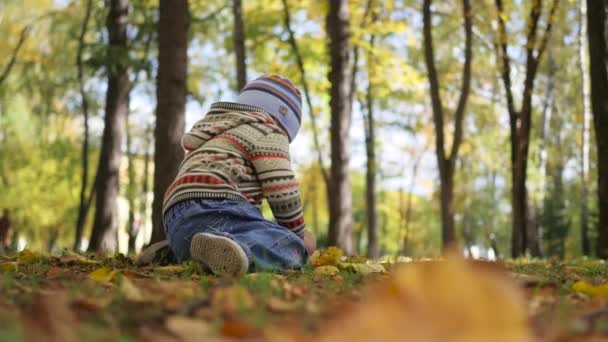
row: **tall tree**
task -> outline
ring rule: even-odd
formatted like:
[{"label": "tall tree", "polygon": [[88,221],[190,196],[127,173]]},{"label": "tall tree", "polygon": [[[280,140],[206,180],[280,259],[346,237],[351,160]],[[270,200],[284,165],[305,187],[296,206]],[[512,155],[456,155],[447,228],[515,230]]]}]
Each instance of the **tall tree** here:
[{"label": "tall tree", "polygon": [[507,108],[509,115],[511,155],[512,194],[512,236],[511,251],[512,257],[517,257],[523,254],[530,243],[527,239],[528,233],[527,227],[528,223],[528,199],[526,186],[527,174],[526,176],[530,138],[532,110],[532,97],[539,64],[548,43],[559,2],[559,0],[553,0],[548,15],[544,32],[538,41],[540,19],[543,9],[543,0],[537,0],[533,1],[527,20],[525,49],[526,53],[525,74],[521,107],[517,109],[515,103],[512,87],[510,58],[508,54],[508,44],[506,22],[507,17],[502,0],[495,0],[498,23],[497,52],[502,61],[501,75],[506,95]]},{"label": "tall tree", "polygon": [[159,7],[159,32],[158,37],[159,55],[157,85],[156,95],[157,99],[155,135],[153,222],[152,243],[163,240],[165,236],[163,226],[162,209],[164,192],[177,174],[179,164],[183,158],[183,152],[180,142],[185,129],[185,108],[187,92],[187,75],[188,61],[187,56],[190,19],[188,0],[161,0]]},{"label": "tall tree", "polygon": [[79,42],[76,61],[79,89],[82,105],[84,131],[81,156],[82,170],[79,208],[75,231],[75,238],[73,248],[76,251],[80,250],[83,231],[90,202],[87,203],[86,196],[88,185],[88,179],[89,165],[88,161],[89,139],[89,108],[84,79],[84,71],[83,54],[85,43],[84,41],[92,11],[92,0],[86,0],[85,14],[79,37]]},{"label": "tall tree", "polygon": [[124,58],[127,47],[127,32],[129,4],[128,0],[111,0],[107,21],[107,27],[109,39],[108,60],[108,86],[107,86],[103,137],[95,185],[96,189],[96,207],[93,230],[87,251],[115,250],[117,243],[116,239],[117,225],[117,199],[119,188],[119,173],[122,155],[121,149],[123,140],[125,119],[128,111],[130,84],[126,62]]},{"label": "tall tree", "polygon": [[583,105],[583,115],[581,131],[581,214],[581,245],[583,255],[591,255],[591,249],[589,235],[589,188],[588,184],[589,176],[590,136],[591,107],[590,100],[589,67],[588,52],[587,23],[587,7],[586,0],[579,0],[579,5],[578,58],[579,56],[578,64],[581,77],[581,97]]},{"label": "tall tree", "polygon": [[366,115],[364,115],[364,124],[366,155],[366,204],[368,241],[367,248],[367,257],[376,259],[379,255],[378,230],[377,196],[376,189],[377,170],[376,151],[375,145],[376,141],[375,117],[374,108],[374,92],[373,85],[375,60],[374,53],[375,40],[376,38],[374,34],[370,34],[369,43],[369,48],[367,52],[367,62],[368,84],[366,91]]},{"label": "tall tree", "polygon": [[350,87],[351,75],[349,70],[350,56],[348,0],[329,0],[329,9],[326,19],[326,28],[329,39],[330,69],[328,77],[330,83],[331,139],[331,164],[330,177],[328,185],[328,194],[330,210],[330,220],[328,236],[329,245],[335,245],[341,248],[348,254],[352,254],[354,250],[352,235],[353,230],[352,219],[352,196],[350,170],[351,145],[349,131],[350,131],[352,112],[351,114]]},{"label": "tall tree", "polygon": [[235,53],[237,77],[237,92],[241,90],[245,87],[247,80],[246,58],[245,37],[242,8],[242,0],[232,0],[233,24],[233,41]]},{"label": "tall tree", "polygon": [[608,95],[608,72],[607,68],[608,54],[607,44],[608,36],[606,19],[608,7],[607,1],[587,0],[588,14],[587,18],[588,30],[590,73],[591,87],[591,103],[593,115],[598,157],[597,164],[598,181],[597,185],[598,189],[599,218],[597,248],[597,256],[601,258],[608,258]]},{"label": "tall tree", "polygon": [[470,87],[472,55],[472,14],[469,0],[462,0],[463,25],[465,34],[464,62],[462,74],[461,90],[457,106],[454,115],[454,127],[453,140],[450,153],[446,154],[444,123],[446,119],[440,93],[440,85],[436,67],[433,46],[432,33],[431,0],[424,0],[423,7],[423,22],[425,59],[430,86],[432,108],[435,133],[436,154],[440,176],[441,188],[441,211],[442,233],[442,245],[444,249],[455,243],[454,198],[454,179],[455,167],[463,134],[463,124]]}]

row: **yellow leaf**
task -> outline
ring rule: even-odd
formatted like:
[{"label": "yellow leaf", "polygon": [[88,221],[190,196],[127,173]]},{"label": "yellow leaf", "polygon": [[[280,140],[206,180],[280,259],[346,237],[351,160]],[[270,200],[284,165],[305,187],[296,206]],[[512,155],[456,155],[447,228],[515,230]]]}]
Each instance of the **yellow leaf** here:
[{"label": "yellow leaf", "polygon": [[17,272],[18,268],[18,263],[16,262],[2,262],[4,263],[0,263],[0,272],[5,273],[10,273]]},{"label": "yellow leaf", "polygon": [[572,286],[572,290],[578,292],[594,297],[608,297],[608,283],[603,284],[599,285],[593,285],[588,283],[584,281],[576,281]]},{"label": "yellow leaf", "polygon": [[314,269],[314,274],[316,275],[331,276],[335,275],[339,273],[339,269],[335,266],[328,265],[324,266],[320,266]]},{"label": "yellow leaf", "polygon": [[267,305],[270,310],[277,313],[284,312],[289,312],[294,310],[298,307],[298,303],[293,302],[289,302],[276,297],[271,297],[268,301]]},{"label": "yellow leaf", "polygon": [[366,263],[339,263],[338,266],[341,269],[347,270],[355,273],[363,275],[367,275],[373,273],[382,273],[386,272],[384,266],[380,264]]},{"label": "yellow leaf", "polygon": [[117,271],[111,268],[107,267],[101,267],[92,272],[88,274],[88,278],[98,282],[104,283],[108,283],[111,282],[117,273]]},{"label": "yellow leaf", "polygon": [[316,251],[312,254],[310,258],[310,262],[313,267],[326,266],[330,265],[334,266],[338,264],[343,255],[343,250],[333,246],[328,248],[323,251]]},{"label": "yellow leaf", "polygon": [[28,249],[24,249],[24,250],[18,253],[17,256],[17,260],[22,263],[32,263],[36,261],[41,257]]}]

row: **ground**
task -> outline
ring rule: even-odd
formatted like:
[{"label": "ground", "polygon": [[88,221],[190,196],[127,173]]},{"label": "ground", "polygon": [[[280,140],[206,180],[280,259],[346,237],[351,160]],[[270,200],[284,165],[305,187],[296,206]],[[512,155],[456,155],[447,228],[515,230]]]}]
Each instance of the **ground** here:
[{"label": "ground", "polygon": [[608,279],[608,267],[600,260],[578,260],[569,262],[520,260],[498,263],[463,260],[455,257],[442,260],[387,259],[380,263],[372,263],[360,258],[342,259],[336,249],[315,256],[312,264],[303,270],[283,273],[253,273],[239,278],[217,277],[200,273],[199,267],[193,263],[165,266],[136,266],[131,258],[120,256],[110,258],[86,257],[70,253],[59,256],[45,256],[26,251],[16,256],[0,259],[0,341],[40,340],[69,341],[129,341],[133,340],[172,341],[229,340],[239,339],[281,341],[320,340],[366,340],[370,338],[422,340],[541,340],[546,341],[608,339],[608,285],[602,286]]}]

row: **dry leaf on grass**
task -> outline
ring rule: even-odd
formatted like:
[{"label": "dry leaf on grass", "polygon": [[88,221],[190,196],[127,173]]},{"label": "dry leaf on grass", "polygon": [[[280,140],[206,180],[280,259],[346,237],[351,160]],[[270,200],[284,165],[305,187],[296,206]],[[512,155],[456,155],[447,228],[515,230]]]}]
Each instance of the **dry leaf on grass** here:
[{"label": "dry leaf on grass", "polygon": [[212,334],[212,330],[208,323],[203,321],[181,316],[173,316],[166,319],[165,325],[168,330],[182,341],[187,342],[196,342],[209,339],[207,338]]},{"label": "dry leaf on grass", "polygon": [[0,272],[5,273],[10,273],[17,272],[18,270],[18,262],[2,262],[4,263],[0,263]]},{"label": "dry leaf on grass", "polygon": [[117,271],[111,268],[107,267],[101,267],[88,274],[88,278],[101,283],[108,283],[112,281],[116,275]]},{"label": "dry leaf on grass", "polygon": [[313,253],[310,258],[310,262],[313,267],[326,266],[334,266],[338,264],[343,255],[343,251],[336,247],[332,246],[322,251],[318,250]]},{"label": "dry leaf on grass", "polygon": [[383,265],[379,264],[369,263],[339,263],[338,266],[341,269],[353,272],[359,274],[363,275],[367,275],[373,273],[385,273],[386,271]]},{"label": "dry leaf on grass", "polygon": [[593,285],[584,281],[576,281],[572,286],[572,291],[578,292],[594,297],[601,297],[605,298],[608,297],[608,283],[603,284],[599,285]]},{"label": "dry leaf on grass", "polygon": [[329,265],[325,266],[320,266],[314,269],[314,275],[317,276],[333,276],[339,273],[339,269],[335,266],[332,266]]},{"label": "dry leaf on grass", "polygon": [[361,341],[384,340],[433,341],[531,341],[523,299],[517,287],[510,283],[508,278],[496,271],[472,265],[460,259],[442,261],[402,266],[387,280],[372,288],[360,303],[348,309],[342,317],[329,323],[321,337],[321,341]]},{"label": "dry leaf on grass", "polygon": [[16,257],[17,261],[21,262],[22,263],[33,263],[39,260],[42,257],[37,253],[35,253],[28,249],[24,249],[24,250],[18,253]]}]

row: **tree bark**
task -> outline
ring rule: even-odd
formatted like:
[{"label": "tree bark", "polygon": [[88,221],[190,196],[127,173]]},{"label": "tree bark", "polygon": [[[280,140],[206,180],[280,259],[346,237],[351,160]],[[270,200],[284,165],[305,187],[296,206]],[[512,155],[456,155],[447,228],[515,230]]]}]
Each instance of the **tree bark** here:
[{"label": "tree bark", "polygon": [[157,84],[157,100],[155,133],[154,176],[153,225],[151,244],[165,239],[162,214],[162,209],[164,193],[176,175],[184,153],[181,147],[181,138],[185,130],[185,108],[187,92],[187,65],[188,35],[190,19],[188,0],[161,0],[159,8],[159,62]]},{"label": "tree bark", "polygon": [[136,185],[134,160],[135,156],[132,146],[132,133],[129,124],[129,115],[127,114],[125,121],[126,130],[127,166],[127,170],[128,182],[126,194],[129,208],[126,230],[128,235],[128,253],[131,254],[135,252],[135,244],[137,236],[139,232],[139,227],[135,221],[135,199]]},{"label": "tree bark", "polygon": [[501,77],[504,85],[509,116],[511,149],[512,187],[512,236],[511,253],[514,258],[523,255],[530,244],[535,244],[536,242],[528,242],[528,198],[526,186],[527,174],[526,175],[529,149],[532,109],[532,98],[539,62],[545,50],[552,31],[553,22],[560,0],[553,0],[547,20],[547,24],[539,43],[537,43],[538,27],[543,5],[542,0],[534,0],[527,22],[526,55],[526,62],[524,86],[522,96],[522,104],[520,110],[516,110],[512,90],[510,60],[507,53],[508,47],[504,8],[502,0],[494,0],[497,9],[498,29],[497,50],[502,60]]},{"label": "tree bark", "polygon": [[84,67],[82,58],[84,47],[84,37],[85,37],[92,10],[92,0],[88,0],[86,4],[85,13],[79,37],[79,42],[76,61],[80,94],[82,103],[82,109],[84,120],[84,130],[81,156],[82,170],[79,208],[75,231],[75,237],[73,245],[73,250],[78,252],[81,248],[81,244],[84,227],[89,206],[86,203],[86,195],[88,184],[88,175],[89,167],[88,163],[89,135],[89,124],[88,101],[86,94],[84,83]]},{"label": "tree bark", "polygon": [[370,48],[367,53],[368,85],[366,95],[367,116],[364,120],[365,124],[366,168],[366,203],[368,243],[367,248],[367,257],[372,259],[379,257],[377,208],[376,182],[377,176],[377,167],[375,145],[375,127],[374,106],[373,83],[372,84],[374,59],[373,52],[375,40],[375,36],[371,33],[369,42]]},{"label": "tree bark", "polygon": [[605,1],[587,0],[588,13],[587,20],[588,29],[591,93],[591,101],[598,157],[597,165],[598,181],[597,179],[599,216],[597,250],[597,257],[602,258],[608,258],[608,95],[608,72],[607,67],[608,53],[607,46],[608,32],[606,18],[607,5]]},{"label": "tree bark", "polygon": [[331,135],[331,158],[332,162],[328,187],[328,198],[330,202],[330,222],[328,235],[329,245],[335,245],[343,249],[346,254],[352,254],[354,250],[352,231],[352,196],[350,170],[351,145],[349,132],[351,124],[350,79],[349,63],[350,59],[348,0],[330,0],[329,9],[326,20],[326,29],[329,37],[330,69],[328,77],[330,83]]},{"label": "tree bark", "polygon": [[589,189],[588,182],[589,178],[590,132],[591,106],[590,101],[588,53],[587,20],[587,7],[586,0],[579,0],[579,24],[578,47],[579,57],[578,64],[581,77],[581,95],[583,106],[583,117],[581,131],[581,208],[581,246],[583,255],[587,256],[591,256],[591,249],[589,235]]},{"label": "tree bark", "polygon": [[245,36],[242,9],[242,0],[232,0],[233,24],[233,41],[235,53],[237,75],[237,92],[240,92],[245,87],[247,80],[246,59]]},{"label": "tree bark", "polygon": [[[124,60],[118,59],[108,67],[108,84],[106,96],[105,117],[105,123],[99,162],[97,172],[96,189],[96,209],[93,230],[88,248],[88,252],[107,251],[115,251],[117,244],[116,236],[117,228],[117,199],[119,188],[119,173],[122,154],[121,150],[124,132],[124,123],[128,110],[130,85],[127,67]],[[109,13],[107,19],[107,26],[109,38],[110,50],[116,52],[127,49],[127,30],[129,5],[128,0],[111,0]]]},{"label": "tree bark", "polygon": [[463,67],[461,91],[457,107],[454,114],[454,130],[453,141],[450,153],[446,155],[444,129],[444,110],[440,94],[440,85],[435,63],[432,35],[431,0],[424,0],[423,9],[424,50],[427,73],[429,79],[433,117],[436,134],[435,133],[436,154],[440,176],[441,192],[440,196],[442,231],[442,247],[444,251],[455,243],[455,229],[453,195],[454,189],[454,172],[463,133],[463,124],[470,87],[472,55],[472,14],[469,0],[462,0],[463,18],[463,26],[465,33],[465,59]]}]

